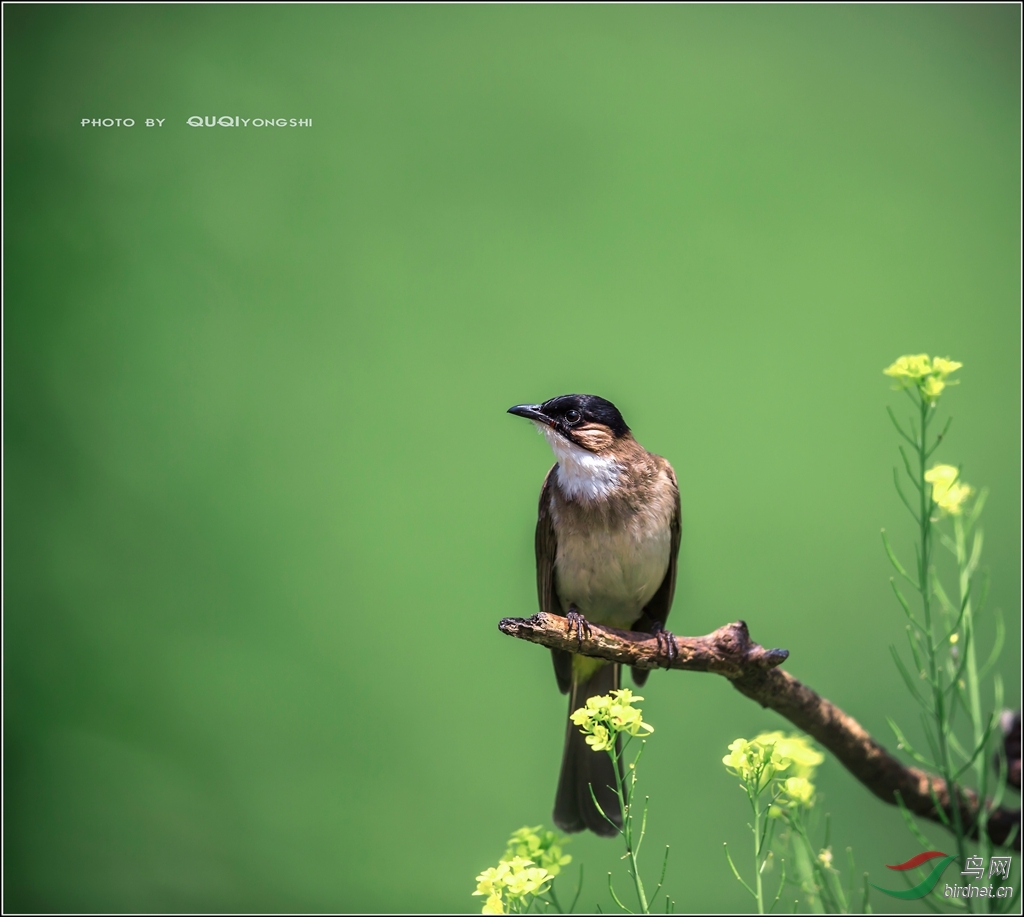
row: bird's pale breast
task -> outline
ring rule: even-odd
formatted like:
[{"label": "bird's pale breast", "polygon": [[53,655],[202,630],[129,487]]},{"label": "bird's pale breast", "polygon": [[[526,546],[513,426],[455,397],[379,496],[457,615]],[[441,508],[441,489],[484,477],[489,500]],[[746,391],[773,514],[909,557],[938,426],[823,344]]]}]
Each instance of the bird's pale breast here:
[{"label": "bird's pale breast", "polygon": [[607,525],[563,527],[560,531],[555,566],[556,590],[565,612],[573,602],[590,622],[629,629],[660,586],[668,569],[671,540],[670,526],[655,513],[644,518],[621,519],[618,525],[613,519]]}]

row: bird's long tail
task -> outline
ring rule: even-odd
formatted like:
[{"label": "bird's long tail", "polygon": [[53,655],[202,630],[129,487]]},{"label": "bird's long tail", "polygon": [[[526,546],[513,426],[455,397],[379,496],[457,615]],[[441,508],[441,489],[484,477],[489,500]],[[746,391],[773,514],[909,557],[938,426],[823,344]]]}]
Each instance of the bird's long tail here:
[{"label": "bird's long tail", "polygon": [[[595,752],[585,741],[585,737],[576,725],[569,721],[567,729],[562,762],[553,816],[554,823],[563,831],[576,832],[588,829],[601,836],[615,836],[622,823],[622,814],[615,788],[615,775],[611,758],[606,751]],[[574,666],[572,688],[570,695],[569,714],[585,704],[588,697],[605,694],[619,687],[619,664],[605,664],[592,673],[583,674]],[[591,786],[602,810],[615,824],[610,824],[597,808],[591,795]]]}]

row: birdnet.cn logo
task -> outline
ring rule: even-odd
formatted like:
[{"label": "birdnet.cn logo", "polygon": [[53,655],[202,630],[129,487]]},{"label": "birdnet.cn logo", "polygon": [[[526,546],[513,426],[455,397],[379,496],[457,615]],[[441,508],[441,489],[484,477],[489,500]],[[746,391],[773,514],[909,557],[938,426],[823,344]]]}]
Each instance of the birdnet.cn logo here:
[{"label": "birdnet.cn logo", "polygon": [[[986,877],[985,858],[980,856],[966,858],[965,868],[959,874],[968,877],[966,884],[946,884],[938,893],[947,898],[1012,898],[1015,892],[1010,884],[1012,861],[1011,856],[990,856]],[[897,865],[887,865],[888,869],[904,872],[917,868],[931,861],[937,861],[931,867],[930,873],[916,885],[898,890],[887,889],[871,883],[874,888],[892,897],[908,900],[923,898],[935,889],[947,868],[958,857],[938,851],[927,851]],[[972,878],[986,884],[972,884]]]}]

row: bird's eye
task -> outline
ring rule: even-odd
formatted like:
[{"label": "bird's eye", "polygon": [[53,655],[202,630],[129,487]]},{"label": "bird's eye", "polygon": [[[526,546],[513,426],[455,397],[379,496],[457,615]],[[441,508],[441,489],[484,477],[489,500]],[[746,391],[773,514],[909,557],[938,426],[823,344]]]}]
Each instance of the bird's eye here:
[{"label": "bird's eye", "polygon": [[579,423],[582,418],[580,412],[575,410],[571,410],[566,413],[565,418],[567,424],[572,425]]}]

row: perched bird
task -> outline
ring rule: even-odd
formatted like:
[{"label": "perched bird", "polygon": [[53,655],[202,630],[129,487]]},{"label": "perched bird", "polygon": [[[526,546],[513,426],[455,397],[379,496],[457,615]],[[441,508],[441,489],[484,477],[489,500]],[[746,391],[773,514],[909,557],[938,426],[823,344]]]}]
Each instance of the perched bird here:
[{"label": "perched bird", "polygon": [[[674,470],[664,458],[647,452],[635,439],[614,404],[598,396],[573,394],[556,397],[541,404],[516,405],[508,412],[532,420],[550,444],[558,461],[548,472],[541,491],[535,540],[538,595],[541,611],[565,616],[581,642],[588,622],[657,634],[659,646],[669,658],[675,651],[675,639],[663,628],[673,600],[680,538],[680,501]],[[567,730],[553,818],[561,830],[575,832],[587,829],[604,836],[614,836],[622,822],[611,759],[607,754],[594,752],[570,720]],[[559,689],[570,696],[569,713],[585,705],[587,698],[620,688],[619,665],[557,649],[551,651]],[[639,686],[646,680],[649,671],[633,668],[633,678]],[[608,819],[602,817],[591,796],[591,787]]]}]

